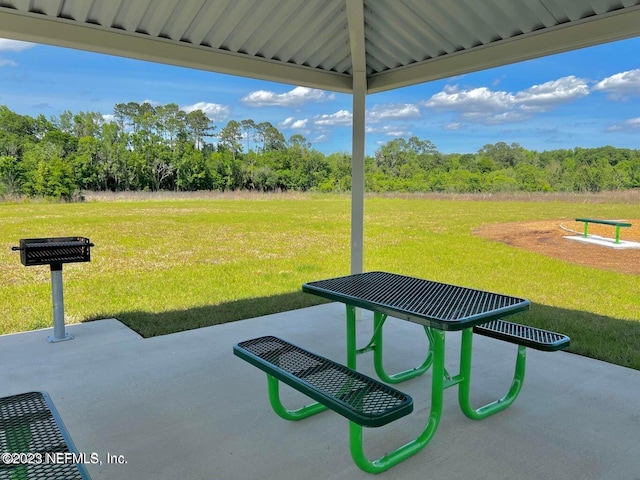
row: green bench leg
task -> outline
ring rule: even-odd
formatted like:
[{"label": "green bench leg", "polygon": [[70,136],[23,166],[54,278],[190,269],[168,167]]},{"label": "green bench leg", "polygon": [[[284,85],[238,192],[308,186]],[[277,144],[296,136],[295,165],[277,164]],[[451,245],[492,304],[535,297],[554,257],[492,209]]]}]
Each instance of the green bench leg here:
[{"label": "green bench leg", "polygon": [[327,410],[327,407],[317,402],[300,408],[295,410],[291,410],[284,407],[281,401],[279,393],[279,381],[274,377],[268,374],[267,373],[269,400],[272,408],[277,415],[286,420],[290,420],[295,421],[304,419],[321,412]]},{"label": "green bench leg", "polygon": [[584,222],[584,238],[587,238],[588,236],[588,222]]},{"label": "green bench leg", "polygon": [[445,333],[441,331],[434,331],[432,344],[433,352],[432,404],[430,414],[424,430],[417,438],[389,453],[375,460],[369,460],[363,452],[363,427],[350,421],[350,448],[352,457],[357,466],[364,471],[370,473],[379,473],[387,470],[420,451],[427,445],[434,435],[438,427],[442,412],[444,381],[444,365]]},{"label": "green bench leg", "polygon": [[514,402],[521,390],[525,375],[526,359],[526,347],[519,345],[517,354],[515,370],[513,380],[508,393],[500,399],[476,409],[471,406],[469,397],[471,380],[471,363],[473,330],[470,328],[464,330],[462,336],[460,371],[461,380],[459,384],[459,401],[460,407],[464,414],[470,419],[479,420],[487,417],[505,409]]},{"label": "green bench leg", "polygon": [[616,226],[616,230],[615,243],[618,244],[619,244],[620,238],[620,226]]}]

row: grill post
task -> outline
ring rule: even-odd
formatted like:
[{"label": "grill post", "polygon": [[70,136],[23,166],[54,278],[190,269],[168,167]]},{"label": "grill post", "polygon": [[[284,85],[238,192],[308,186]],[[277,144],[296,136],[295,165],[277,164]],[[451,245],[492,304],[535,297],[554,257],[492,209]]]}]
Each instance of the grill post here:
[{"label": "grill post", "polygon": [[50,265],[51,275],[52,299],[53,309],[54,335],[46,337],[48,342],[53,343],[73,339],[74,337],[70,334],[65,332],[64,303],[62,276],[62,263],[54,263]]},{"label": "grill post", "polygon": [[90,262],[90,248],[95,245],[87,238],[81,237],[60,237],[53,238],[21,239],[19,247],[11,247],[15,251],[20,251],[21,261],[25,266],[50,265],[51,275],[51,291],[53,310],[54,334],[47,337],[48,342],[52,343],[74,339],[72,335],[65,332],[64,303],[62,275],[63,263]]}]

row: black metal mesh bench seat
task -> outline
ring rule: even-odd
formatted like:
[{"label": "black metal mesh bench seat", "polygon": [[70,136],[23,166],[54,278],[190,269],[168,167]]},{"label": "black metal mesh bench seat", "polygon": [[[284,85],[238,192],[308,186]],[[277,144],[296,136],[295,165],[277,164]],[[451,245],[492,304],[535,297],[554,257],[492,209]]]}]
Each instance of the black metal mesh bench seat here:
[{"label": "black metal mesh bench seat", "polygon": [[32,392],[0,398],[0,453],[24,454],[18,460],[24,464],[15,464],[12,459],[3,458],[0,462],[0,480],[54,479],[59,480],[91,480],[83,464],[75,464],[69,457],[60,456],[55,454],[78,454],[49,396],[43,392]]},{"label": "black metal mesh bench seat", "polygon": [[328,359],[305,350],[273,336],[266,336],[242,342],[234,346],[234,354],[331,409],[359,425],[370,427],[379,427],[410,413],[413,409],[413,402],[411,397],[385,384]]},{"label": "black metal mesh bench seat", "polygon": [[544,351],[555,351],[563,349],[569,346],[570,342],[570,338],[565,335],[533,327],[518,324],[502,320],[496,320],[485,324],[474,326],[473,329],[474,333],[532,348]]}]

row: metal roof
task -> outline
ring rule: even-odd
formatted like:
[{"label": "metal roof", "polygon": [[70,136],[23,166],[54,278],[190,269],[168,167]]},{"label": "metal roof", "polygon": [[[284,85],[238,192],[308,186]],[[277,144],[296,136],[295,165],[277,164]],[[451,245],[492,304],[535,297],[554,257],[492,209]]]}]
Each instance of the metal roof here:
[{"label": "metal roof", "polygon": [[640,35],[640,0],[0,0],[0,37],[74,48],[187,67],[343,92],[352,92],[354,72],[366,72],[367,93],[377,92]]}]

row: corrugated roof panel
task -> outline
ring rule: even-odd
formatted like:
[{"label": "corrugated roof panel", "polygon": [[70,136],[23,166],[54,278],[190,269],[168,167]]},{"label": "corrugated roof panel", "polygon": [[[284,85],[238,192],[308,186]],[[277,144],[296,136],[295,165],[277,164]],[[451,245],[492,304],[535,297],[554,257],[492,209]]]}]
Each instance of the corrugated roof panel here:
[{"label": "corrugated roof panel", "polygon": [[339,56],[343,57],[350,52],[349,34],[345,28],[328,37],[326,43],[323,44],[322,48],[317,48],[315,52],[311,50],[307,49],[304,54],[299,57],[295,62],[296,63],[324,69],[330,69],[325,63],[327,59],[332,56]]},{"label": "corrugated roof panel", "polygon": [[121,7],[113,22],[113,27],[121,29],[130,32],[137,32],[138,26],[151,2],[151,0],[137,0],[135,1],[121,1]]},{"label": "corrugated roof panel", "polygon": [[317,10],[311,12],[305,23],[293,35],[290,42],[279,49],[277,53],[278,58],[300,65],[310,65],[315,67],[335,49],[340,48],[345,49],[344,41],[347,40],[346,49],[349,49],[348,42],[349,40],[345,14],[342,2],[333,2],[322,5],[317,4]]},{"label": "corrugated roof panel", "polygon": [[[260,30],[265,27],[263,22],[269,15],[274,13],[274,10],[268,2],[258,2],[255,7],[248,10],[241,21],[241,26],[232,30],[225,42],[226,48],[232,51],[243,52],[247,51],[246,45],[255,31]],[[257,30],[254,25],[259,25],[262,27]]]},{"label": "corrugated roof panel", "polygon": [[45,0],[35,0],[30,3],[26,2],[28,6],[26,8],[35,13],[42,13],[49,16],[56,17],[60,17],[60,13],[62,9],[63,4],[63,0],[53,0],[49,1]]},{"label": "corrugated roof panel", "polygon": [[[291,61],[297,64],[307,64],[315,66],[343,41],[349,40],[347,27],[343,9],[334,3],[333,8],[322,8],[309,18],[309,22],[293,36],[292,49],[281,49],[281,55],[285,56]],[[339,41],[334,37],[340,37]]]},{"label": "corrugated roof panel", "polygon": [[[522,0],[522,14],[524,19],[535,18],[542,22],[545,27],[550,27],[554,26],[558,23],[557,20],[540,0]],[[516,8],[520,9],[519,5],[515,4]]]},{"label": "corrugated roof panel", "polygon": [[86,21],[93,24],[100,25],[107,28],[112,27],[115,18],[120,8],[121,2],[117,1],[101,2],[96,2],[94,1],[88,14]]},{"label": "corrugated roof panel", "polygon": [[245,52],[250,55],[256,55],[263,56],[262,49],[273,36],[275,32],[280,31],[288,20],[288,16],[282,13],[289,11],[294,11],[298,4],[297,0],[284,0],[282,9],[278,9],[269,7],[269,11],[267,15],[260,20],[261,28],[255,29],[242,47]]},{"label": "corrugated roof panel", "polygon": [[[329,56],[322,60],[321,64],[326,70],[344,73],[348,70],[351,65],[351,54],[345,50],[337,49],[336,50],[329,55]],[[349,44],[347,39],[347,48],[349,48]],[[345,64],[345,66],[341,65]]]},{"label": "corrugated roof panel", "polygon": [[[300,29],[301,24],[306,24],[310,15],[316,10],[317,6],[314,2],[300,2],[295,9],[288,11],[283,11],[282,15],[287,18],[283,28],[278,31],[269,39],[261,50],[263,56],[270,59],[279,58],[279,54],[286,44],[292,40]],[[295,20],[301,19],[300,24]]]},{"label": "corrugated roof panel", "polygon": [[[19,39],[39,41],[169,63],[231,73],[344,89],[349,82],[343,74],[352,75],[350,36],[364,34],[366,66],[371,92],[467,71],[503,64],[640,34],[640,0],[363,0],[362,11],[350,19],[363,25],[349,26],[346,9],[346,0],[0,0],[0,28]],[[125,42],[113,41],[122,29],[130,34]],[[58,27],[51,30],[45,20],[60,20]],[[189,49],[189,43],[200,48]]]},{"label": "corrugated roof panel", "polygon": [[160,33],[161,36],[177,41],[183,40],[183,38],[186,32],[195,18],[197,18],[206,3],[206,0],[183,0],[179,3],[177,3],[173,12],[163,27]]},{"label": "corrugated roof panel", "polygon": [[71,19],[82,23],[86,22],[89,13],[93,2],[89,1],[75,0],[66,0],[63,4],[59,14],[61,18]]},{"label": "corrugated roof panel", "polygon": [[[176,5],[175,0],[156,0],[146,11],[137,28],[138,32],[143,32],[154,37],[158,37],[177,10],[181,9],[183,5]],[[185,0],[182,2],[187,3]]]},{"label": "corrugated roof panel", "polygon": [[496,35],[500,39],[510,38],[523,33],[524,31],[518,24],[518,18],[523,17],[522,11],[518,11],[512,12],[513,16],[509,17],[507,12],[510,8],[513,9],[513,2],[505,2],[498,0],[487,0],[488,8],[476,9],[478,17],[483,20],[486,24]]},{"label": "corrugated roof panel", "polygon": [[[528,5],[524,2],[517,3],[515,2],[500,2],[500,0],[494,0],[495,7],[499,7],[505,17],[504,23],[514,30],[511,35],[500,34],[504,38],[516,35],[516,31],[526,34],[540,29],[545,27],[544,20],[532,12]],[[545,11],[548,21],[554,22],[552,17]]]},{"label": "corrugated roof panel", "polygon": [[375,10],[369,9],[365,11],[365,19],[367,36],[379,35],[384,36],[385,40],[392,43],[398,48],[403,49],[405,55],[408,55],[412,61],[421,60],[425,57],[425,51],[427,57],[433,56],[439,54],[433,44],[433,40],[425,42],[421,41],[412,34],[413,30],[418,29],[428,34],[431,29],[407,8],[404,5],[395,9],[396,17],[391,20],[384,12],[384,7]]},{"label": "corrugated roof panel", "polygon": [[553,1],[553,5],[558,9],[564,11],[566,16],[570,21],[574,21],[589,17],[595,15],[594,11],[591,7],[588,2],[567,2],[560,0],[560,2]]},{"label": "corrugated roof panel", "polygon": [[182,41],[190,43],[194,45],[201,45],[204,39],[211,27],[211,22],[215,20],[219,15],[219,9],[214,3],[208,0],[201,8],[186,28],[181,37]]},{"label": "corrugated roof panel", "polygon": [[255,25],[248,26],[243,24],[242,21],[247,14],[247,0],[232,0],[225,3],[227,4],[217,12],[217,18],[211,18],[210,29],[203,39],[201,43],[216,48],[221,48],[231,51],[227,46],[228,38],[235,30],[240,30],[245,36],[247,28],[255,28]]},{"label": "corrugated roof panel", "polygon": [[[429,24],[432,28],[444,41],[437,44],[436,47],[440,50],[450,53],[474,46],[478,44],[477,37],[472,33],[472,29],[466,26],[451,12],[447,6],[451,2],[445,2],[445,9],[435,0],[432,8],[427,8],[423,2],[406,0],[407,4],[415,14],[424,22]],[[412,34],[417,35],[418,38],[423,39],[425,35],[418,30],[413,30]]]}]

